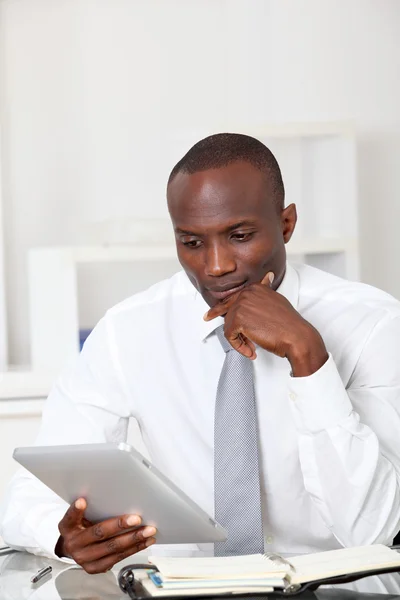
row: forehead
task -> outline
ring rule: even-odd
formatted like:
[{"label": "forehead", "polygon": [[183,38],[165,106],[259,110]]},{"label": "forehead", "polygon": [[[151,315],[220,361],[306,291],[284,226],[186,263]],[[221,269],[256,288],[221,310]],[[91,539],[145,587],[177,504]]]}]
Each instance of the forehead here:
[{"label": "forehead", "polygon": [[188,225],[195,223],[206,224],[215,220],[241,220],[247,218],[258,218],[269,216],[274,205],[271,189],[266,175],[249,163],[237,162],[221,168],[197,172],[193,174],[178,173],[168,187],[167,194],[169,210],[174,224],[184,223]]}]

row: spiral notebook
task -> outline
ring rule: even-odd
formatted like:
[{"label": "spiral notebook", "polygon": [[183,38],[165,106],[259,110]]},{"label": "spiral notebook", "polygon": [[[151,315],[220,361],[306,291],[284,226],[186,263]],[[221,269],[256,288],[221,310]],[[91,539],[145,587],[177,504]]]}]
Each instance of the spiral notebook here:
[{"label": "spiral notebook", "polygon": [[298,593],[308,588],[314,589],[322,584],[340,583],[354,580],[371,574],[400,571],[400,555],[397,551],[383,545],[375,545],[341,549],[287,558],[274,554],[238,556],[232,557],[186,558],[150,557],[149,562],[154,566],[154,570],[142,571],[139,579],[146,593],[151,596],[209,595],[232,593],[240,594],[253,593],[266,593],[273,590],[282,590],[285,594]]}]

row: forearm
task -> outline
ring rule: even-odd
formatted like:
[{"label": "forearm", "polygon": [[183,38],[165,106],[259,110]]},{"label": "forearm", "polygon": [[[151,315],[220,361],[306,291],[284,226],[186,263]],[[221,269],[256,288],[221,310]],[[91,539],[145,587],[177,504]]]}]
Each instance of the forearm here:
[{"label": "forearm", "polygon": [[315,502],[326,524],[341,544],[348,546],[376,543],[391,543],[398,529],[400,500],[398,478],[395,468],[380,451],[378,440],[370,428],[357,422],[355,413],[345,424],[317,434],[299,436],[299,454],[306,489]]},{"label": "forearm", "polygon": [[325,523],[343,545],[356,545],[377,542],[389,543],[397,530],[400,514],[400,498],[396,462],[385,456],[378,438],[372,428],[361,422],[342,383],[332,358],[313,376],[300,379],[291,378],[292,410],[298,432],[300,461],[306,489],[314,501]]}]

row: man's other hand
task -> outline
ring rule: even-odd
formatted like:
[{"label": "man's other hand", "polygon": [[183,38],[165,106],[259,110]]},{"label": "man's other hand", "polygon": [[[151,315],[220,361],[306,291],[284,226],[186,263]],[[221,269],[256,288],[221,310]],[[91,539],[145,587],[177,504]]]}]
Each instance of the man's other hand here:
[{"label": "man's other hand", "polygon": [[108,519],[94,525],[83,516],[87,507],[86,499],[80,498],[71,505],[60,522],[59,529],[61,536],[56,546],[55,553],[60,557],[70,557],[87,572],[91,574],[105,572],[112,568],[114,564],[133,554],[145,549],[155,543],[156,528],[149,526],[141,526],[141,518],[137,515],[125,515]]},{"label": "man's other hand", "polygon": [[300,377],[308,376],[320,369],[328,359],[328,354],[321,335],[310,323],[305,320],[284,296],[272,289],[273,274],[269,272],[260,283],[251,284],[239,292],[231,295],[208,310],[203,319],[208,321],[222,315],[225,319],[224,328],[225,336],[235,350],[251,360],[256,359],[256,345],[280,357],[285,357],[290,361],[293,377]]}]

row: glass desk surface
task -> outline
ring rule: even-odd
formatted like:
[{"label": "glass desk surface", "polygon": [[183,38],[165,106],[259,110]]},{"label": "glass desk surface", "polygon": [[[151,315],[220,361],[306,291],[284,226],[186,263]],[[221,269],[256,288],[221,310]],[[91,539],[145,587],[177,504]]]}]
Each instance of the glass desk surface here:
[{"label": "glass desk surface", "polygon": [[[134,556],[124,561],[108,573],[96,575],[90,575],[76,566],[35,556],[24,552],[13,552],[0,556],[0,600],[130,600],[119,588],[117,581],[117,576],[121,567],[135,561]],[[339,598],[350,600],[360,600],[364,598],[370,600],[388,600],[392,598],[400,598],[400,573],[373,576],[347,584],[320,588],[315,592],[308,592],[294,597],[305,600],[335,600]],[[31,577],[48,564],[53,568],[51,575],[44,578],[37,584],[31,584]],[[274,594],[268,594],[268,598],[274,598]]]}]

